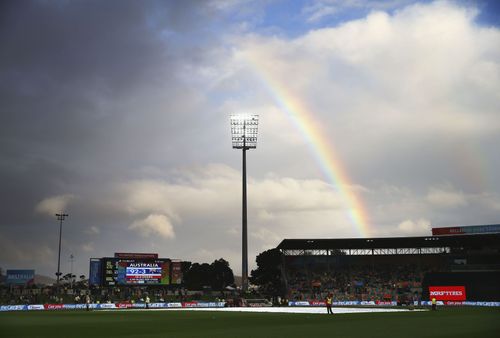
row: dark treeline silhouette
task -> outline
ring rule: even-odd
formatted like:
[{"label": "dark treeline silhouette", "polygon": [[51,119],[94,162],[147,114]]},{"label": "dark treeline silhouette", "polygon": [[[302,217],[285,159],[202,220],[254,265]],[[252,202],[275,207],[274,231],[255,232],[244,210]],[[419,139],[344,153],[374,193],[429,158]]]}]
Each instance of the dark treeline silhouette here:
[{"label": "dark treeline silhouette", "polygon": [[210,264],[206,263],[199,264],[201,263],[186,264],[183,266],[184,274],[184,286],[190,290],[195,290],[210,289],[216,291],[224,290],[228,286],[234,286],[234,277],[232,269],[229,267],[229,263],[221,258],[216,260]]}]

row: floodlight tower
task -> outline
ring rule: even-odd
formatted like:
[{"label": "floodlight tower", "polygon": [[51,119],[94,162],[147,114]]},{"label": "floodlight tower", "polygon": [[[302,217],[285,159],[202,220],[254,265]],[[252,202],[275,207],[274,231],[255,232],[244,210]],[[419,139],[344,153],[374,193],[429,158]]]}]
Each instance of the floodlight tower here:
[{"label": "floodlight tower", "polygon": [[230,117],[232,140],[232,145],[233,149],[242,149],[243,158],[242,159],[242,289],[244,292],[248,290],[248,262],[247,217],[247,200],[246,177],[246,151],[250,149],[255,149],[257,144],[258,120],[258,115],[240,114],[236,115],[231,115]]},{"label": "floodlight tower", "polygon": [[63,214],[56,214],[55,215],[60,222],[59,240],[58,259],[58,263],[57,274],[56,272],[57,279],[56,284],[57,292],[59,292],[59,284],[61,272],[60,271],[60,262],[61,248],[62,228],[62,224],[66,217],[68,217],[68,214]]}]

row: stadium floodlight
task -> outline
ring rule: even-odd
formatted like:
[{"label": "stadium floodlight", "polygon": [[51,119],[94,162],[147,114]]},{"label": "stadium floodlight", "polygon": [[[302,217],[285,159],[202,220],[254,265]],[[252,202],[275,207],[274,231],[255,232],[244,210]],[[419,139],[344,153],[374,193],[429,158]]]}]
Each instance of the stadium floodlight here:
[{"label": "stadium floodlight", "polygon": [[250,149],[255,149],[257,144],[258,120],[259,119],[258,115],[238,114],[240,115],[231,115],[230,119],[231,123],[232,145],[234,149],[241,149],[245,150]]},{"label": "stadium floodlight", "polygon": [[67,214],[61,213],[63,214],[55,214],[55,215],[60,222],[59,241],[58,257],[58,261],[57,274],[56,272],[57,279],[56,284],[57,292],[59,292],[59,286],[61,273],[60,270],[60,262],[61,248],[62,228],[62,224],[66,217],[68,217],[68,214]]},{"label": "stadium floodlight", "polygon": [[247,228],[247,202],[246,179],[246,151],[250,149],[255,149],[257,145],[258,115],[250,114],[239,114],[235,115],[231,115],[230,119],[232,139],[232,147],[235,149],[242,149],[243,156],[242,163],[242,289],[245,293],[248,289],[248,251]]}]

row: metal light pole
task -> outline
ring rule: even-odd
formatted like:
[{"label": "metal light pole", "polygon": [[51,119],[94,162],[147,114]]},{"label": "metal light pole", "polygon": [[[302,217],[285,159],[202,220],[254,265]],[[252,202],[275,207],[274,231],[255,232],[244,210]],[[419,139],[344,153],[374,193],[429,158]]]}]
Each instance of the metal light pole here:
[{"label": "metal light pole", "polygon": [[60,260],[61,248],[62,230],[62,226],[63,220],[69,215],[67,214],[55,214],[57,218],[60,222],[59,240],[58,259],[58,264],[56,276],[57,276],[56,286],[57,288],[57,292],[59,292],[59,285],[61,272],[60,271]]},{"label": "metal light pole", "polygon": [[257,144],[258,120],[258,115],[252,115],[240,114],[238,115],[231,115],[230,120],[231,125],[232,143],[233,149],[242,149],[243,158],[242,159],[242,289],[245,293],[248,289],[248,250],[247,227],[247,205],[246,172],[246,151],[250,149],[255,149]]},{"label": "metal light pole", "polygon": [[70,254],[70,260],[69,260],[71,265],[70,274],[70,283],[72,289],[73,287],[73,271],[74,255],[72,254]]}]

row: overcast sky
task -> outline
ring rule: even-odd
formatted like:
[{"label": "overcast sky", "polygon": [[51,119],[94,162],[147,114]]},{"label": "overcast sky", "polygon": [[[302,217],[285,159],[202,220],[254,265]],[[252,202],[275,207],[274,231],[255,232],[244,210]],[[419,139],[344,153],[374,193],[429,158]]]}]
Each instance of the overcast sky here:
[{"label": "overcast sky", "polygon": [[[52,277],[57,269],[58,222],[53,214],[64,211],[69,214],[63,228],[61,271],[70,272],[69,255],[74,254],[74,273],[87,275],[89,258],[111,256],[116,252],[154,252],[163,257],[209,263],[218,258],[227,259],[236,275],[241,272],[241,151],[231,149],[229,114],[251,113],[260,115],[258,147],[247,154],[249,254],[250,268],[255,268],[255,255],[278,245],[284,238],[323,238],[428,235],[431,227],[500,223],[500,9],[497,1],[365,1],[361,0],[245,1],[216,0],[212,1],[1,1],[0,10],[0,263],[1,269],[30,268]],[[327,153],[335,154],[336,162],[326,168],[313,138],[321,136]],[[355,213],[365,216],[362,226],[348,215]]]}]

